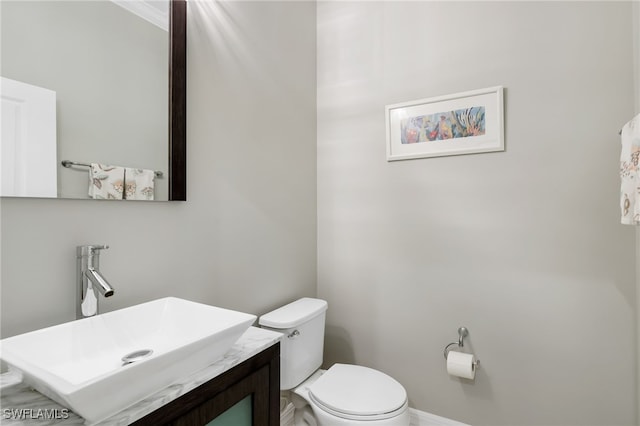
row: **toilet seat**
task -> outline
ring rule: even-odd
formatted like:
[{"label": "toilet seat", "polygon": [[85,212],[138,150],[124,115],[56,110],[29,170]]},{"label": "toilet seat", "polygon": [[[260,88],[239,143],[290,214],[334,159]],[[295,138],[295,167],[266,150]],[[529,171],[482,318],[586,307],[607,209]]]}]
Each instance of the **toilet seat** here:
[{"label": "toilet seat", "polygon": [[358,420],[378,420],[391,418],[397,416],[399,411],[404,410],[408,404],[406,391],[401,384],[389,376],[379,371],[362,366],[342,364],[335,364],[311,385],[308,389],[310,399],[321,409],[331,414],[345,419]]}]

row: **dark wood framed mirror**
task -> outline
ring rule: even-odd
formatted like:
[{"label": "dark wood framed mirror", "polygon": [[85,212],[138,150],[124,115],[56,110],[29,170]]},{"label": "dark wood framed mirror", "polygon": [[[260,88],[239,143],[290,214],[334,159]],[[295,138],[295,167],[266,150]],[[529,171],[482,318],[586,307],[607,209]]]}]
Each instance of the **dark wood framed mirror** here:
[{"label": "dark wood framed mirror", "polygon": [[[100,0],[89,2],[35,0],[28,2],[0,2],[1,54],[0,68],[3,133],[0,146],[0,197],[177,201],[186,201],[186,52],[187,0],[143,0],[136,2],[121,0]],[[122,191],[125,181],[118,176],[121,170],[143,170],[142,181],[135,178],[126,197]],[[92,163],[106,172],[117,169],[114,173],[92,176]],[[154,171],[155,178],[147,185],[148,171]],[[141,190],[129,199],[129,191],[137,187]],[[105,191],[93,192],[93,186]]]}]

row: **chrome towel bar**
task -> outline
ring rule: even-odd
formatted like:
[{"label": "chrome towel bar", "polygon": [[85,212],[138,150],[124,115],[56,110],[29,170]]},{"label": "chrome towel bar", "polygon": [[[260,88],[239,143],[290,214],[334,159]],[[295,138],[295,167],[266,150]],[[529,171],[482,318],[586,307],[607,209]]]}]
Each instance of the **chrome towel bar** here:
[{"label": "chrome towel bar", "polygon": [[[77,162],[66,160],[61,160],[61,165],[67,168],[71,168],[72,166],[91,167],[91,165],[89,164]],[[163,177],[163,172],[161,171],[154,171],[155,176],[159,178]]]}]

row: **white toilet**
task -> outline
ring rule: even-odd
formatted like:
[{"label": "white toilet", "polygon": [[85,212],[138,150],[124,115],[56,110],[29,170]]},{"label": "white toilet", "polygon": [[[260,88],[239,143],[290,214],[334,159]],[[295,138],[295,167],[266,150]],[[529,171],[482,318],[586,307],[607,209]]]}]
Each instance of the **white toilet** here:
[{"label": "white toilet", "polygon": [[[281,390],[291,390],[296,408],[296,417],[304,419],[304,423],[322,426],[361,425],[376,426],[408,426],[410,421],[407,396],[406,392],[402,385],[388,375],[373,369],[356,365],[336,364],[325,371],[319,370],[323,359],[324,330],[327,302],[323,300],[310,298],[302,298],[260,317],[259,322],[261,327],[277,331],[284,334],[281,344]],[[308,405],[312,408],[313,419],[308,409]]]}]

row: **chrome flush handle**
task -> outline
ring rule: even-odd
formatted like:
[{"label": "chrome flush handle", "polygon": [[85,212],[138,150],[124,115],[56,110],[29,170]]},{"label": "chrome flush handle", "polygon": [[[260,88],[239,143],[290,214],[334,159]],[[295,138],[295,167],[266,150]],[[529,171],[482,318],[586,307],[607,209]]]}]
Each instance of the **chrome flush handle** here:
[{"label": "chrome flush handle", "polygon": [[300,334],[300,333],[296,328],[294,331],[287,335],[287,338],[295,338],[299,336]]}]

